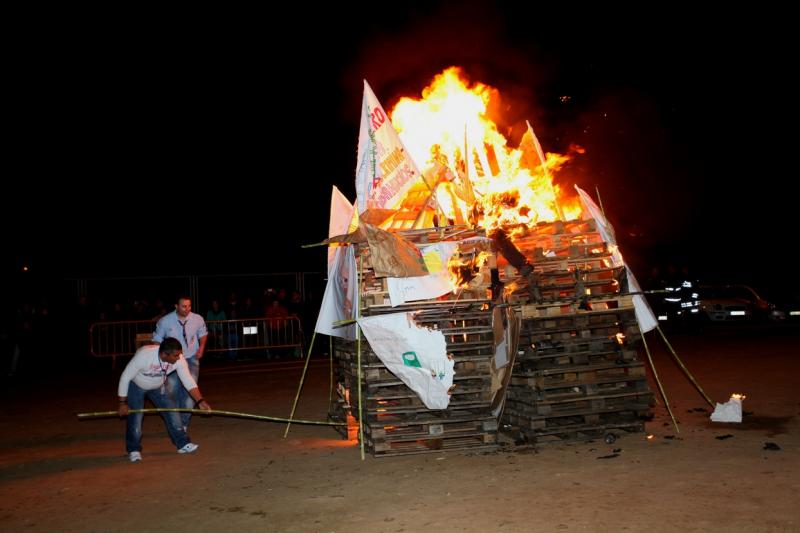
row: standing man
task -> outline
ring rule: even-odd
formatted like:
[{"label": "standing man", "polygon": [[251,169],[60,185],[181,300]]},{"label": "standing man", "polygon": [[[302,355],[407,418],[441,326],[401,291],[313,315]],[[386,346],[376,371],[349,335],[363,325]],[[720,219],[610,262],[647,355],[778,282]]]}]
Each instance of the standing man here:
[{"label": "standing man", "polygon": [[[183,349],[183,354],[188,366],[191,376],[196,384],[199,380],[199,368],[200,360],[204,354],[208,334],[205,322],[202,316],[191,312],[192,306],[191,298],[182,294],[177,300],[174,312],[166,314],[157,322],[152,341],[156,344],[160,344],[165,338],[170,337],[178,339]],[[176,406],[190,409],[194,407],[194,401],[186,388],[179,381],[176,374],[170,378],[167,385],[173,389]],[[191,413],[180,413],[184,430],[188,430]]]},{"label": "standing man", "polygon": [[[182,353],[181,344],[176,338],[166,338],[162,344],[144,346],[139,349],[124,370],[120,378],[118,389],[119,404],[118,413],[120,417],[127,417],[126,432],[126,451],[131,462],[142,461],[141,446],[143,413],[129,413],[129,409],[136,410],[143,409],[145,396],[158,408],[175,408],[174,398],[170,393],[167,386],[168,375],[177,375],[190,396],[203,410],[211,410],[210,405],[202,397],[200,391],[190,373]],[[199,447],[189,439],[178,412],[161,412],[168,434],[180,455],[194,452]]]}]

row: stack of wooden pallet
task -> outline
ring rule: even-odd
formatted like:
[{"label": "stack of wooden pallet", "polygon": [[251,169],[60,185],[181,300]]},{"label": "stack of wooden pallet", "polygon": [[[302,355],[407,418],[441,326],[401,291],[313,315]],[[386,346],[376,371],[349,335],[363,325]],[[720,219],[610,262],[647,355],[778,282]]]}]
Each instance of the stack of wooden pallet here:
[{"label": "stack of wooden pallet", "polygon": [[615,429],[641,431],[652,401],[643,365],[636,358],[636,345],[640,337],[631,297],[627,292],[624,268],[612,266],[612,252],[597,232],[593,221],[577,220],[540,225],[513,241],[533,266],[533,272],[521,277],[510,265],[500,269],[508,286],[507,298],[516,308],[521,318],[519,349],[508,390],[504,420],[513,430],[534,444],[593,439]]},{"label": "stack of wooden pallet", "polygon": [[[491,277],[487,265],[477,271],[469,288],[434,299],[391,307],[385,279],[375,277],[370,264],[370,252],[367,246],[358,246],[357,251],[361,264],[362,279],[361,314],[365,316],[411,311],[415,312],[415,321],[422,326],[441,331],[445,338],[448,356],[455,361],[455,374],[448,407],[443,410],[429,410],[414,391],[392,374],[375,354],[365,339],[361,341],[361,387],[358,386],[358,358],[356,342],[336,339],[334,351],[337,362],[338,400],[332,408],[331,418],[343,421],[348,415],[362,424],[366,448],[375,456],[386,456],[433,452],[441,450],[485,450],[496,448],[498,426],[496,418],[491,414],[492,386],[491,360],[495,346],[490,303],[487,294]],[[420,244],[480,236],[480,232],[457,227],[443,229],[397,232],[409,241]],[[361,416],[359,412],[359,388],[361,392]]]}]

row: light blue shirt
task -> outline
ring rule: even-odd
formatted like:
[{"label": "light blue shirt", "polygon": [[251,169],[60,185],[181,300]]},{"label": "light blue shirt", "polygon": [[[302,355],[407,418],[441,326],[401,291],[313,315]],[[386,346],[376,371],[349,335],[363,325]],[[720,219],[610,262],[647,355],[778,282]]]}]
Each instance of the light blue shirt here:
[{"label": "light blue shirt", "polygon": [[199,349],[199,339],[208,335],[208,333],[205,322],[201,315],[190,312],[185,320],[180,320],[176,310],[162,317],[157,323],[152,339],[154,342],[161,343],[166,337],[173,337],[179,340],[183,348],[183,354],[186,359],[194,357]]}]

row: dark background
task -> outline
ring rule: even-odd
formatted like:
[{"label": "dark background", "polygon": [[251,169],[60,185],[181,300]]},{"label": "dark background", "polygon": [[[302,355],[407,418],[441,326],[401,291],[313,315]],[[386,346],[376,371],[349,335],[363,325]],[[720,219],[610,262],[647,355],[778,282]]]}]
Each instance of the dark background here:
[{"label": "dark background", "polygon": [[368,81],[385,108],[390,110],[402,95],[417,96],[434,75],[450,65],[460,65],[471,79],[497,87],[502,97],[497,121],[515,146],[530,119],[546,151],[566,152],[572,144],[585,148],[556,180],[570,191],[574,182],[592,194],[598,188],[625,255],[642,279],[653,265],[686,265],[703,280],[744,282],[792,291],[794,232],[792,155],[797,111],[787,14],[765,9],[701,14],[673,5],[656,14],[636,9],[540,9],[523,3],[439,2],[283,7],[279,12],[74,12],[21,15],[7,75],[9,130],[3,225],[7,236],[2,271],[8,286],[32,288],[63,277],[140,276],[324,270],[324,250],[299,247],[326,238],[330,187],[335,184],[353,201],[355,160],[363,79]]}]

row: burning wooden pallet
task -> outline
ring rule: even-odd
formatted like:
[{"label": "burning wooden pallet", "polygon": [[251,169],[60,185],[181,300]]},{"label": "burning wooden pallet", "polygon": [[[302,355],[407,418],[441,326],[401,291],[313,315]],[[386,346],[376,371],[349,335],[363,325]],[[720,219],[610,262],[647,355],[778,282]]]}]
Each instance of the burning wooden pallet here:
[{"label": "burning wooden pallet", "polygon": [[628,293],[624,267],[613,267],[610,249],[595,230],[594,221],[555,222],[538,226],[513,242],[532,266],[531,272],[522,277],[510,264],[502,271],[510,289],[506,295],[521,317],[519,349],[507,394],[504,421],[514,433],[534,444],[594,439],[611,430],[641,431],[653,400],[642,364],[636,360],[636,345],[640,336],[631,297]]},{"label": "burning wooden pallet", "polygon": [[[453,357],[455,374],[447,409],[438,410],[428,409],[416,393],[387,369],[364,338],[361,342],[361,379],[360,388],[357,346],[355,342],[336,339],[337,378],[340,394],[330,416],[340,421],[347,414],[363,425],[365,446],[376,457],[434,452],[445,450],[491,450],[497,446],[497,419],[491,414],[492,396],[492,378],[491,359],[494,355],[495,347],[491,308],[487,293],[491,276],[487,268],[477,273],[470,288],[432,300],[410,302],[392,308],[385,278],[377,278],[371,265],[370,251],[366,246],[356,249],[362,263],[362,317],[413,310],[417,324],[442,332],[448,354]],[[482,232],[460,227],[408,231],[399,233],[406,239],[417,244],[438,242],[482,235]],[[358,417],[359,391],[362,414]]]}]

